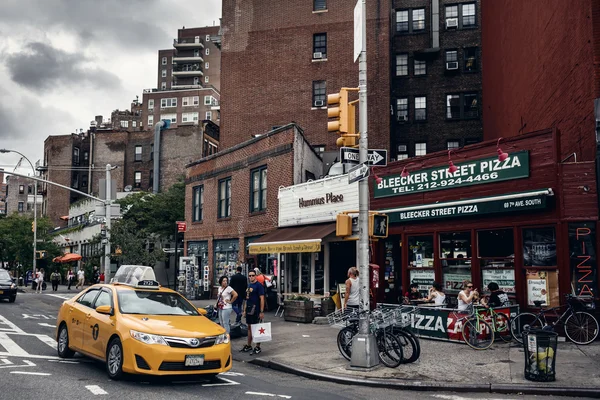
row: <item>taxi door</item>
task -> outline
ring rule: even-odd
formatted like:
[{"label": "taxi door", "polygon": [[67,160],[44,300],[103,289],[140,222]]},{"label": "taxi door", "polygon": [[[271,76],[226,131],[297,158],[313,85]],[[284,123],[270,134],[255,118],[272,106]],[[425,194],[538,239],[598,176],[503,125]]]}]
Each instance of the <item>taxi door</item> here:
[{"label": "taxi door", "polygon": [[90,308],[99,292],[99,289],[90,289],[82,295],[73,303],[69,307],[69,313],[67,319],[67,323],[69,335],[69,342],[74,348],[83,349],[83,330],[85,326],[86,316],[92,308]]},{"label": "taxi door", "polygon": [[93,355],[105,359],[105,351],[108,345],[108,341],[115,328],[114,315],[99,314],[96,310],[97,307],[107,305],[114,307],[113,302],[112,290],[107,288],[103,288],[92,306],[88,311],[83,329],[83,345],[85,350]]}]

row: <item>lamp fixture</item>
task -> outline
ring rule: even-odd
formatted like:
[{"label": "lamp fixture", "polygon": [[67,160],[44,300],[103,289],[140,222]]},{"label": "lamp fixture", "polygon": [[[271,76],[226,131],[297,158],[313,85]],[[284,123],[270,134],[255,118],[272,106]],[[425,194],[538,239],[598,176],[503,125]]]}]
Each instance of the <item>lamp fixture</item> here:
[{"label": "lamp fixture", "polygon": [[377,184],[381,184],[382,182],[382,178],[379,177],[376,173],[374,169],[375,168],[371,168],[371,169],[373,172],[374,177]]},{"label": "lamp fixture", "polygon": [[453,163],[453,162],[451,159],[451,152],[454,150],[448,150],[449,165],[448,170],[447,168],[448,173],[452,174],[456,172],[458,169]]},{"label": "lamp fixture", "polygon": [[409,176],[410,174],[408,170],[407,171],[406,166],[404,166],[402,171],[401,173],[401,177],[405,178]]},{"label": "lamp fixture", "polygon": [[500,161],[504,161],[509,157],[508,153],[503,152],[499,145],[500,141],[503,138],[501,137],[500,137],[497,142],[497,148],[498,160]]}]

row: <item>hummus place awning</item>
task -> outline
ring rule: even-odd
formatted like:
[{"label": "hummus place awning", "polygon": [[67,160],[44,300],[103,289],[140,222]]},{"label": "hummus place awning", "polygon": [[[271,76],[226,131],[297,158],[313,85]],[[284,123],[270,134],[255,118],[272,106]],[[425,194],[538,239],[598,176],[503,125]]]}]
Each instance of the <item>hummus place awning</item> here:
[{"label": "hummus place awning", "polygon": [[320,224],[300,226],[293,227],[279,228],[263,236],[259,239],[249,244],[249,254],[286,253],[320,252],[322,239],[336,230],[336,223],[327,223],[325,224]]}]

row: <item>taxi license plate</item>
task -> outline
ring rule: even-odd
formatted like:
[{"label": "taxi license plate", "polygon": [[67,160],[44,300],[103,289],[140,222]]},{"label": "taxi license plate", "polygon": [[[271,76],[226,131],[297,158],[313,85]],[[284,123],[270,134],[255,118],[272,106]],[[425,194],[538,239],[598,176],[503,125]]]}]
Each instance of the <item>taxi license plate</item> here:
[{"label": "taxi license plate", "polygon": [[204,355],[186,355],[185,360],[185,366],[202,366],[204,363]]}]

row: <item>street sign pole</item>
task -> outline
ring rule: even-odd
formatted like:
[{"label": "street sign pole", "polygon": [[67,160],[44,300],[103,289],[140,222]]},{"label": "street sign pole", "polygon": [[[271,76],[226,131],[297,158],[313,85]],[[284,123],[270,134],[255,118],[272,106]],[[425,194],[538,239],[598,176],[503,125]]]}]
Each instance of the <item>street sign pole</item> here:
[{"label": "street sign pole", "polygon": [[[359,272],[359,308],[361,312],[359,318],[359,333],[353,337],[352,348],[351,367],[366,369],[379,365],[377,347],[374,335],[369,331],[369,312],[370,308],[369,299],[369,268],[368,237],[369,227],[368,223],[369,213],[368,207],[369,201],[368,179],[362,179],[359,183],[359,231],[358,250]],[[360,38],[361,49],[359,57],[359,129],[360,133],[359,144],[359,160],[361,164],[367,162],[368,154],[367,87],[367,64],[366,41],[366,0],[358,0],[355,10],[355,29],[360,29],[360,33],[355,31],[355,41]],[[359,18],[361,23],[356,23]]]},{"label": "street sign pole", "polygon": [[111,202],[112,198],[111,177],[111,172],[112,168],[110,164],[106,164],[106,199],[105,203],[106,213],[106,233],[105,256],[104,267],[105,283],[110,283],[111,270],[110,265],[110,255],[111,245],[110,241],[111,231]]}]

